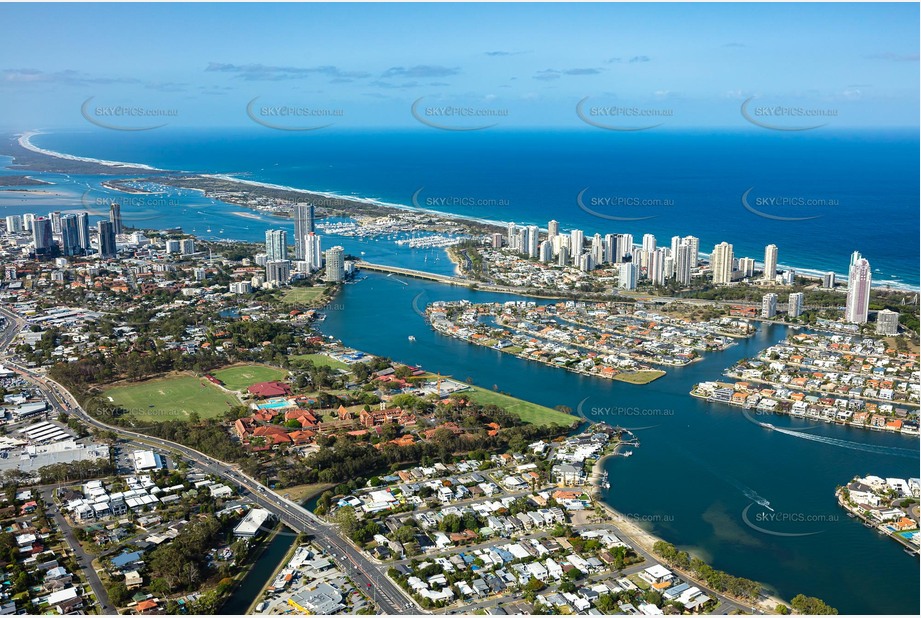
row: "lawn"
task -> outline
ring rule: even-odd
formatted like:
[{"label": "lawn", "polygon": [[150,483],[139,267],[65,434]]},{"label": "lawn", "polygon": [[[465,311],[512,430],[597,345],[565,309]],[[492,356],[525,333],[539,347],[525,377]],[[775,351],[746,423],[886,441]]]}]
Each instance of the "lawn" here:
[{"label": "lawn", "polygon": [[218,379],[222,381],[227,389],[242,392],[250,386],[256,383],[277,380],[282,380],[286,377],[288,372],[286,370],[262,365],[239,365],[216,371],[212,374]]},{"label": "lawn", "polygon": [[579,420],[577,417],[549,408],[513,397],[471,385],[471,390],[462,392],[458,395],[469,396],[472,401],[485,405],[493,404],[519,416],[524,422],[536,425],[543,425],[556,424],[568,426]]},{"label": "lawn", "polygon": [[642,385],[647,384],[667,374],[665,371],[657,370],[642,370],[639,371],[623,373],[615,375],[613,379],[632,384]]},{"label": "lawn", "polygon": [[291,355],[291,360],[309,360],[316,366],[328,366],[337,369],[347,369],[349,365],[323,354],[317,353],[313,354]]},{"label": "lawn", "polygon": [[203,378],[185,375],[178,375],[112,388],[104,392],[103,398],[128,411],[131,416],[137,420],[157,422],[188,419],[191,413],[196,412],[200,418],[218,417],[231,407],[240,403],[236,397],[223,391]]},{"label": "lawn", "polygon": [[311,304],[323,295],[325,288],[321,287],[294,287],[286,291],[282,298],[282,302],[289,304]]}]

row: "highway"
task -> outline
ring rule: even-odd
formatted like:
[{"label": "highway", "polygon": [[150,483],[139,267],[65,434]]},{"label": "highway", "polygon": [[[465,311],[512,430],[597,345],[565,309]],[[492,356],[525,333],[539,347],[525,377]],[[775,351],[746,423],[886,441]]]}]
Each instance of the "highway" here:
[{"label": "highway", "polygon": [[[130,442],[143,441],[137,446],[146,447],[144,442],[177,452],[196,464],[205,472],[225,479],[240,487],[249,500],[274,513],[280,522],[296,532],[311,535],[322,546],[328,549],[336,562],[358,587],[371,596],[385,614],[418,614],[424,612],[400,588],[387,577],[382,566],[373,563],[347,539],[343,537],[335,526],[323,521],[305,508],[277,494],[244,473],[236,466],[223,462],[183,445],[103,423],[89,415],[69,392],[56,382],[7,358],[5,366],[35,383],[42,391],[55,412],[67,412],[91,427],[111,431]],[[0,308],[0,313],[9,320],[0,338],[0,351],[5,355],[6,349],[25,324],[23,320],[4,308]]]}]

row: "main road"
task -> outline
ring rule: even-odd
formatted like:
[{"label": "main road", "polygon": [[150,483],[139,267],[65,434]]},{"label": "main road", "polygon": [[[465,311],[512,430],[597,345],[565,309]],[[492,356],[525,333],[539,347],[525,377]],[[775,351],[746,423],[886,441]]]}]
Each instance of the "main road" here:
[{"label": "main road", "polygon": [[[248,499],[275,514],[281,523],[298,533],[305,533],[315,538],[320,545],[328,549],[336,562],[355,583],[374,599],[384,614],[418,614],[423,612],[411,598],[386,576],[383,566],[373,563],[347,539],[342,536],[337,527],[322,520],[304,507],[277,494],[241,471],[238,466],[228,464],[184,445],[106,424],[91,416],[83,409],[69,391],[48,377],[7,358],[5,366],[36,384],[42,391],[55,412],[65,412],[76,417],[89,426],[113,432],[120,437],[141,446],[153,444],[179,453],[206,472],[233,482]],[[0,313],[9,320],[0,338],[0,352],[5,354],[6,349],[25,324],[20,317],[0,307]]]}]

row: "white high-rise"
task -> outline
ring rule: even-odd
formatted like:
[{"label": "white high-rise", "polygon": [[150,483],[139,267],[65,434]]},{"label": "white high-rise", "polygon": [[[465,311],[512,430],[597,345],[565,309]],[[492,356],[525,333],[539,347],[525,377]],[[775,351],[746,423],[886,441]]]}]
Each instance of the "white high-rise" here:
[{"label": "white high-rise", "polygon": [[620,246],[621,257],[628,255],[632,255],[634,251],[633,243],[634,241],[632,234],[626,233],[621,236],[621,248]]},{"label": "white high-rise", "polygon": [[605,260],[604,243],[600,234],[596,233],[592,238],[591,245],[591,253],[594,265],[597,266],[603,264]]},{"label": "white high-rise", "polygon": [[766,246],[765,250],[763,280],[767,282],[774,282],[777,272],[777,257],[778,249],[776,245],[771,244]]},{"label": "white high-rise", "polygon": [[267,261],[278,261],[287,259],[287,232],[284,230],[276,230],[270,229],[265,232],[265,241]]},{"label": "white high-rise", "polygon": [[345,272],[344,263],[344,248],[340,246],[335,246],[326,251],[326,282],[338,282],[343,280]]},{"label": "white high-rise", "polygon": [[675,278],[677,282],[683,285],[690,285],[691,277],[691,271],[692,267],[691,262],[692,248],[689,244],[682,242],[677,246],[675,254]]},{"label": "white high-rise", "polygon": [[776,316],[777,298],[777,294],[773,293],[764,294],[762,301],[762,305],[761,318],[772,318]]},{"label": "white high-rise", "polygon": [[631,262],[627,262],[625,263],[621,263],[618,267],[618,288],[628,290],[636,290],[637,274],[637,266]]},{"label": "white high-rise", "polygon": [[574,256],[580,255],[584,247],[584,231],[576,229],[570,232],[570,244],[571,254]]},{"label": "white high-rise", "polygon": [[665,249],[655,249],[648,253],[647,274],[648,279],[657,285],[663,285],[665,281]]},{"label": "white high-rise", "polygon": [[696,267],[698,263],[699,257],[699,247],[700,243],[699,238],[692,236],[686,236],[681,240],[686,244],[691,247],[691,265],[692,269]]},{"label": "white high-rise", "polygon": [[520,247],[518,245],[518,238],[519,238],[517,226],[515,223],[509,223],[507,227],[507,243],[509,248],[514,251],[520,251]]},{"label": "white high-rise", "polygon": [[323,265],[323,256],[321,244],[321,236],[314,233],[308,233],[305,238],[305,253],[304,260],[308,265],[310,271],[315,271],[320,269]]},{"label": "white high-rise", "polygon": [[863,324],[867,322],[872,274],[869,263],[866,259],[860,257],[851,265],[849,273],[845,317],[846,322],[858,324]]},{"label": "white high-rise", "polygon": [[555,236],[559,235],[559,222],[555,220],[550,220],[548,223],[548,238],[552,239]]},{"label": "white high-rise", "polygon": [[23,219],[21,215],[10,215],[6,217],[6,224],[7,232],[11,234],[23,232]]},{"label": "white high-rise", "polygon": [[534,258],[538,258],[539,244],[539,228],[535,224],[527,227],[527,252],[529,257]]},{"label": "white high-rise", "polygon": [[800,292],[789,294],[788,301],[788,315],[792,317],[797,317],[801,315],[803,311],[804,299],[804,294]]},{"label": "white high-rise", "polygon": [[710,257],[711,268],[714,284],[727,284],[731,283],[733,268],[733,245],[723,242],[714,247],[713,252]]}]

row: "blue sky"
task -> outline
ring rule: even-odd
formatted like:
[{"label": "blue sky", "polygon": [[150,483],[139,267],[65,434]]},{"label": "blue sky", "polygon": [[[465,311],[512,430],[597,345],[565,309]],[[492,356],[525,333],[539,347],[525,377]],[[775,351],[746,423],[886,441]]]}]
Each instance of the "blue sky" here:
[{"label": "blue sky", "polygon": [[[291,128],[308,128],[329,121],[341,128],[418,126],[418,119],[464,128],[495,121],[508,126],[585,127],[575,108],[583,100],[582,114],[622,128],[666,120],[673,127],[749,127],[739,107],[752,96],[750,112],[768,106],[821,111],[828,123],[843,127],[919,126],[918,4],[818,4],[389,4],[22,5],[0,5],[0,126],[6,129],[89,127],[88,114],[99,122],[132,127],[153,126],[165,110],[174,114],[162,121],[174,126],[253,126],[260,121]],[[101,108],[135,107],[157,118],[129,118]],[[786,112],[772,123],[792,127],[812,122]],[[475,110],[473,118],[443,117],[448,107]],[[299,109],[301,116],[278,116],[278,107]],[[303,109],[318,110],[328,119],[304,115]],[[629,117],[610,108],[642,110]]]}]

